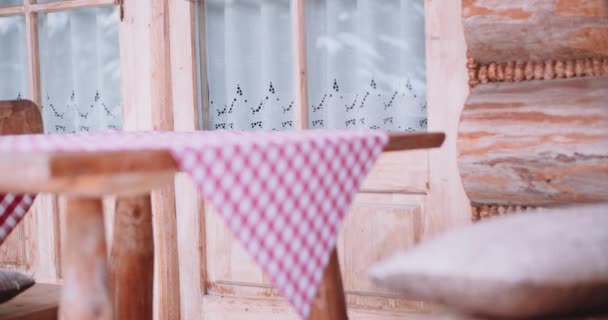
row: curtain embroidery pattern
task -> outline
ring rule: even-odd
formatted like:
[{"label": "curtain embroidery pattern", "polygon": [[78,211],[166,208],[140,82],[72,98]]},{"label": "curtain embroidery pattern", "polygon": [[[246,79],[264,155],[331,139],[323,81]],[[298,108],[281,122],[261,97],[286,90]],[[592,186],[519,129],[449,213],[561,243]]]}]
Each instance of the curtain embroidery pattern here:
[{"label": "curtain embroidery pattern", "polygon": [[[306,2],[307,48],[309,103],[309,128],[343,128],[376,129],[392,131],[410,131],[425,130],[427,125],[426,110],[424,22],[424,4],[422,0],[310,0]],[[294,95],[290,2],[286,0],[207,0],[205,13],[209,88],[209,121],[211,129],[272,130],[288,130],[294,127]]]},{"label": "curtain embroidery pattern", "polygon": [[80,131],[95,131],[111,129],[120,129],[122,124],[120,102],[120,74],[118,32],[118,10],[114,7],[70,10],[40,14],[39,25],[41,81],[42,99],[42,109],[45,131],[53,133],[68,133]]}]

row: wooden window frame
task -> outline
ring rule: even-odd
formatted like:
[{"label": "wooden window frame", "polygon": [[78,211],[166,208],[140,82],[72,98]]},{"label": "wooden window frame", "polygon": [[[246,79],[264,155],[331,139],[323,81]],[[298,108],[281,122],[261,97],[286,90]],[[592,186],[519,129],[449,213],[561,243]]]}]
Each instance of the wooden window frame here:
[{"label": "wooden window frame", "polygon": [[0,8],[0,17],[21,15],[25,16],[26,48],[27,53],[28,75],[29,93],[32,99],[37,105],[41,106],[40,69],[39,53],[38,22],[38,14],[64,10],[84,8],[110,6],[122,4],[121,0],[66,0],[58,2],[42,3],[38,4],[35,0],[23,0],[23,5]]},{"label": "wooden window frame", "polygon": [[[61,214],[56,214],[61,212],[57,196],[49,194],[41,194],[33,207],[33,212],[25,217],[24,224],[30,240],[25,245],[24,261],[26,269],[33,272],[46,281],[55,282],[62,277],[61,254],[60,218]],[[6,7],[0,7],[0,18],[11,16],[25,16],[26,49],[29,98],[39,106],[42,104],[41,89],[38,23],[39,14],[66,10],[121,5],[121,18],[123,0],[63,0],[59,2],[43,3],[36,3],[36,0],[24,0],[22,5]],[[51,228],[42,232],[38,229],[37,224],[47,225]],[[50,210],[53,214],[47,214]]]},{"label": "wooden window frame", "polygon": [[[303,130],[308,128],[308,97],[307,74],[306,35],[305,4],[306,0],[292,0],[291,10],[292,30],[291,34],[292,38],[292,45],[293,49],[292,54],[293,65],[291,70],[294,81],[295,95],[294,105],[296,130]],[[200,126],[201,129],[209,129],[208,85],[207,76],[206,53],[205,22],[201,17],[204,17],[205,9],[205,0],[197,0],[199,26],[193,26],[197,29],[198,35],[198,64],[197,66],[200,70],[199,78],[200,82],[202,114]]]}]

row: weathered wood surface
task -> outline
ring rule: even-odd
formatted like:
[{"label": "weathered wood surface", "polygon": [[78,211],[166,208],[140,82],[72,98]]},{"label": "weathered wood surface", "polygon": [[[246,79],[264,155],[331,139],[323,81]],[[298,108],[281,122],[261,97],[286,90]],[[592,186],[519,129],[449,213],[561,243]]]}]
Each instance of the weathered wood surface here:
[{"label": "weathered wood surface", "polygon": [[153,319],[153,312],[154,247],[153,236],[151,200],[149,195],[130,197],[119,197],[116,202],[116,209],[114,217],[113,242],[110,259],[110,281],[113,294],[114,319]]},{"label": "weathered wood surface", "polygon": [[482,84],[474,88],[466,103],[462,114],[458,138],[459,166],[465,190],[473,203],[492,204],[543,205],[608,200],[608,77],[598,77],[519,83]]},{"label": "weathered wood surface", "polygon": [[328,265],[326,267],[322,281],[318,289],[317,295],[313,303],[310,315],[309,316],[309,320],[344,320],[348,319],[346,302],[341,275],[337,251],[335,247],[332,251]]},{"label": "weathered wood surface", "polygon": [[44,284],[39,283],[20,295],[8,302],[0,305],[0,319],[7,320],[54,320],[58,319],[58,306],[61,289],[60,285]]},{"label": "weathered wood surface", "polygon": [[562,60],[588,58],[608,55],[608,0],[586,0],[582,1],[562,0],[516,0],[508,1],[486,0],[462,0],[463,23],[469,56],[474,58],[481,63],[516,61],[545,60]]},{"label": "weathered wood surface", "polygon": [[39,133],[43,133],[43,124],[39,108],[32,101],[26,100],[16,100],[12,101],[0,101],[0,135],[28,134]]},{"label": "weathered wood surface", "polygon": [[108,284],[107,255],[102,203],[101,199],[85,198],[67,198],[66,202],[66,246],[64,266],[64,280],[62,294],[60,302],[60,315],[62,320],[107,320],[114,319],[111,296]]}]

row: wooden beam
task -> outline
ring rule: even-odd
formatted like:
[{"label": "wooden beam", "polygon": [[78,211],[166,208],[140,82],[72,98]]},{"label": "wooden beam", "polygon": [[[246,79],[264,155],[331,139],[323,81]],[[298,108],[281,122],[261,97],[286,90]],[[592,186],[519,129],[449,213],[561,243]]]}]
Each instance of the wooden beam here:
[{"label": "wooden beam", "polygon": [[304,129],[308,127],[308,98],[307,75],[306,44],[306,32],[305,9],[305,0],[295,0],[291,2],[292,14],[292,29],[293,49],[294,71],[295,105],[295,121],[297,129]]},{"label": "wooden beam", "polygon": [[58,11],[75,9],[98,7],[118,5],[116,0],[71,0],[69,1],[53,2],[36,4],[32,3],[26,11],[33,13],[42,13]]},{"label": "wooden beam", "polygon": [[[155,229],[156,257],[155,292],[154,302],[155,312],[159,320],[180,319],[180,297],[176,214],[175,191],[175,185],[172,181],[153,191],[152,195],[153,215]],[[151,15],[150,30],[151,99],[152,125],[153,129],[168,130],[174,130],[174,116],[173,109],[171,57],[170,10],[169,0],[151,0],[150,15]]]},{"label": "wooden beam", "polygon": [[459,158],[458,162],[465,190],[471,201],[478,204],[519,205],[541,206],[553,204],[608,200],[608,90],[608,77],[595,77],[518,83],[480,84],[474,88],[465,104],[460,123],[458,139]]},{"label": "wooden beam", "polygon": [[16,15],[20,15],[24,14],[24,6],[12,6],[10,7],[1,7],[0,10],[0,17],[11,16]]},{"label": "wooden beam", "polygon": [[323,278],[312,306],[311,312],[308,319],[311,320],[348,320],[347,307],[340,269],[337,250],[335,247],[331,253],[329,262],[325,269]]},{"label": "wooden beam", "polygon": [[561,60],[578,59],[608,56],[608,1],[602,0],[573,1],[569,0],[513,0],[508,2],[489,0],[462,0],[463,23],[469,56],[484,64],[493,62]]}]

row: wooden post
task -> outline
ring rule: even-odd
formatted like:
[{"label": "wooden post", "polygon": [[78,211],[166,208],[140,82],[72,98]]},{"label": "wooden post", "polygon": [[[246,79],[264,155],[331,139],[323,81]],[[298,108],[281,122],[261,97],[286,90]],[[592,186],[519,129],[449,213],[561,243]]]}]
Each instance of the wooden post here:
[{"label": "wooden post", "polygon": [[154,250],[151,203],[150,194],[133,197],[121,197],[117,198],[114,220],[113,242],[110,260],[111,288],[112,286],[115,319],[153,319],[153,294]]},{"label": "wooden post", "polygon": [[311,320],[343,320],[348,319],[347,312],[347,307],[342,282],[338,257],[336,248],[334,248],[331,254],[329,262],[324,274],[322,282],[318,290],[317,297],[315,298],[309,318]]},{"label": "wooden post", "polygon": [[65,320],[105,320],[113,319],[112,312],[112,304],[108,287],[107,258],[102,203],[101,199],[68,197],[66,207],[66,239],[64,283],[60,306],[60,317]]}]

